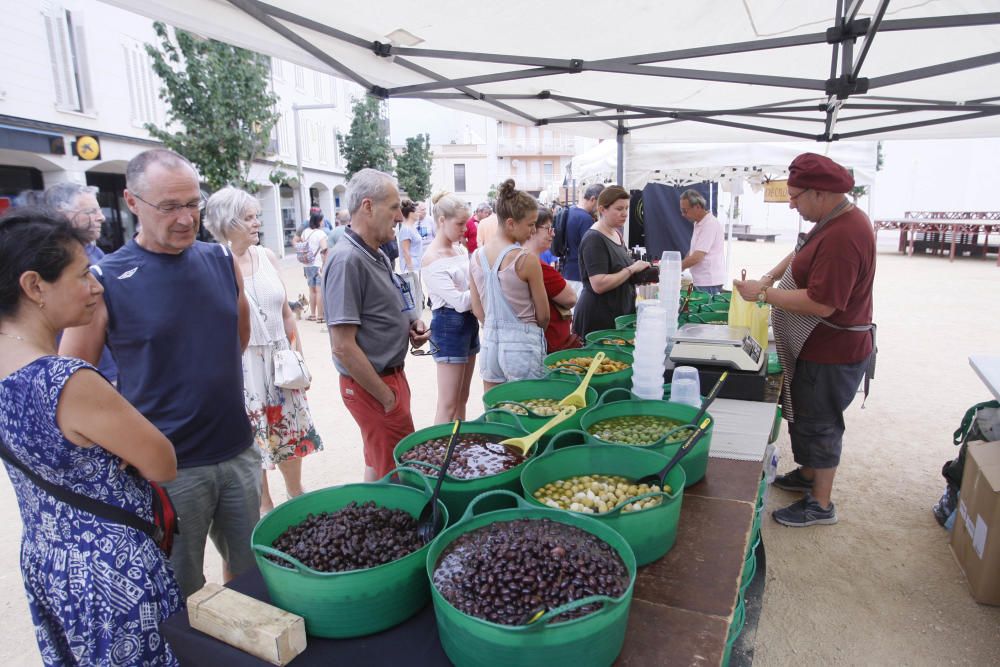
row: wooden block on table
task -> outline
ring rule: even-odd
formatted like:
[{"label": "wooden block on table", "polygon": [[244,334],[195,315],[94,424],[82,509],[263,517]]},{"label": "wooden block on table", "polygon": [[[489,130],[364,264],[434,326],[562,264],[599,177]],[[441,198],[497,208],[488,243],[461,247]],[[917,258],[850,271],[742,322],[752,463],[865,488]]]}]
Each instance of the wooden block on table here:
[{"label": "wooden block on table", "polygon": [[285,665],[306,649],[305,623],[303,618],[228,588],[209,582],[200,590],[189,597],[187,601],[189,618],[191,627],[250,654],[276,665]]}]

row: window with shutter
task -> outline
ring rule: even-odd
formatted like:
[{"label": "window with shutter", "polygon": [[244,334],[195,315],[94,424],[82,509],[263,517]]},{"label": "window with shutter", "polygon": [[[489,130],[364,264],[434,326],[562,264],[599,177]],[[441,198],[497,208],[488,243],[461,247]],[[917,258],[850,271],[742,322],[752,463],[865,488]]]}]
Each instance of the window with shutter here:
[{"label": "window with shutter", "polygon": [[57,108],[64,111],[87,112],[93,108],[85,35],[81,13],[69,11],[54,3],[44,3],[42,11],[49,51]]}]

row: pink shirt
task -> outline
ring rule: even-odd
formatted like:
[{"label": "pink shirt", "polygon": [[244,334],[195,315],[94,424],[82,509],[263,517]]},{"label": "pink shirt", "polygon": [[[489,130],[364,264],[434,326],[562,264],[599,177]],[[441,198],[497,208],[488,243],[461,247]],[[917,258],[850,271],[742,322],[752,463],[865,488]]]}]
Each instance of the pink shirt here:
[{"label": "pink shirt", "polygon": [[701,262],[690,267],[694,285],[698,287],[707,287],[725,285],[727,281],[724,253],[724,238],[723,229],[719,221],[710,213],[706,213],[700,222],[695,223],[690,247],[689,254],[699,251],[704,252],[705,256]]}]

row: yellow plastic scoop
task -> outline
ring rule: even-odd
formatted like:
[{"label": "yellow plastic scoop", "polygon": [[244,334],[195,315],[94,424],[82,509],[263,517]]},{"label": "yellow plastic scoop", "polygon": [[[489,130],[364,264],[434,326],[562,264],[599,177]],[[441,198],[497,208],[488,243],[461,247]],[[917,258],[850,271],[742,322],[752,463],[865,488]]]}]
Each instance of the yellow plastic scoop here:
[{"label": "yellow plastic scoop", "polygon": [[502,441],[498,444],[519,449],[522,451],[523,456],[527,457],[531,449],[541,437],[552,428],[575,414],[577,408],[571,405],[563,407],[559,413],[534,432],[526,436],[511,438]]},{"label": "yellow plastic scoop", "polygon": [[604,352],[598,352],[594,357],[589,366],[588,370],[581,383],[575,390],[561,400],[558,405],[561,406],[573,406],[579,409],[586,408],[586,393],[590,380],[596,372],[601,362],[603,362],[606,356]]}]

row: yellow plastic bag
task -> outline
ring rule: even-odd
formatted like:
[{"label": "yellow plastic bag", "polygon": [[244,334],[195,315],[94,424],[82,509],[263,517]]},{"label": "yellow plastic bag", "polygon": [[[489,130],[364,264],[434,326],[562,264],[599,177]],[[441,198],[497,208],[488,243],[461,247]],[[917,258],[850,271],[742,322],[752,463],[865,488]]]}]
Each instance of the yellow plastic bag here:
[{"label": "yellow plastic bag", "polygon": [[728,325],[748,328],[752,337],[756,340],[764,351],[768,346],[768,330],[771,308],[770,304],[759,304],[755,302],[749,302],[743,299],[738,290],[734,287],[730,304]]}]

